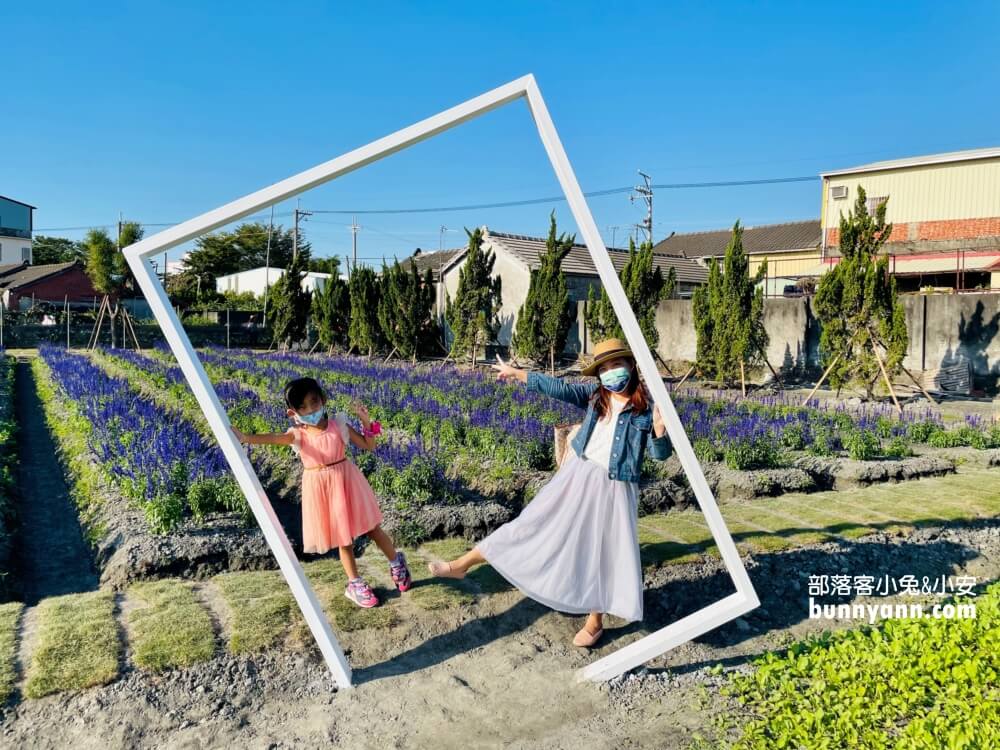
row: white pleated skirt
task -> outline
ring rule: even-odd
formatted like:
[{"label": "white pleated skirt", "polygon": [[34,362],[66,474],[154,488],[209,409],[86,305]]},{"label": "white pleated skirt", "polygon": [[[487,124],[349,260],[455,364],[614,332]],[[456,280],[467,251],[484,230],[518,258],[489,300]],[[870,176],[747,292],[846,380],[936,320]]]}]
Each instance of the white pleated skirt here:
[{"label": "white pleated skirt", "polygon": [[630,622],[643,619],[643,589],[637,530],[638,506],[638,483],[610,480],[606,469],[577,455],[574,449],[569,449],[564,463],[515,519],[500,527],[479,542],[477,546],[484,557],[500,574],[527,596],[557,611],[573,614],[600,612],[610,614]]}]

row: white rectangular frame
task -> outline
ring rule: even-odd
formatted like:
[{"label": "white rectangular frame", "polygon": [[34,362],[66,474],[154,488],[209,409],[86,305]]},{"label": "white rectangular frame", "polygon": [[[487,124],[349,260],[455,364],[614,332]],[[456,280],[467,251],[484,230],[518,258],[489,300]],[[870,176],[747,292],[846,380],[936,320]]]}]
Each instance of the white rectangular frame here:
[{"label": "white rectangular frame", "polygon": [[244,450],[231,431],[230,422],[148,258],[332,180],[516,100],[525,99],[545,149],[641,371],[665,422],[665,426],[737,592],[638,640],[578,671],[577,679],[608,680],[759,606],[759,601],[639,327],[533,76],[529,74],[368,144],[132,244],[123,252],[256,518],[303,615],[339,688],[351,687],[351,669]]}]

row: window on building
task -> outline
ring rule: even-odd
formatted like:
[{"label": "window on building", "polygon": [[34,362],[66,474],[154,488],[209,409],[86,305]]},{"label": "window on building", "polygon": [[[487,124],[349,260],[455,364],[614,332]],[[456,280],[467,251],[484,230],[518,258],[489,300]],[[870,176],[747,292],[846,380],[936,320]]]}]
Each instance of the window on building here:
[{"label": "window on building", "polygon": [[31,262],[31,247],[22,247],[21,250],[22,262],[27,263]]},{"label": "window on building", "polygon": [[884,203],[888,200],[888,196],[878,196],[874,197],[866,197],[866,208],[870,216],[874,216],[875,213],[880,205]]}]

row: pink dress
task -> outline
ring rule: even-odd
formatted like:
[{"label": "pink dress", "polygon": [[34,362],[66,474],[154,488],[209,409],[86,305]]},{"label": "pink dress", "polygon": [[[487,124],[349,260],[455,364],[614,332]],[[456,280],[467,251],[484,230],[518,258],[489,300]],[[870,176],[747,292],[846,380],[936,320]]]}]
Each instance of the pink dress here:
[{"label": "pink dress", "polygon": [[322,431],[304,427],[288,428],[294,437],[293,447],[300,457],[304,465],[302,489],[303,549],[306,553],[324,553],[334,547],[351,546],[355,538],[369,532],[382,522],[382,515],[374,492],[359,468],[347,457],[345,451],[349,436],[345,413],[341,412],[334,418],[328,418],[326,429]]}]

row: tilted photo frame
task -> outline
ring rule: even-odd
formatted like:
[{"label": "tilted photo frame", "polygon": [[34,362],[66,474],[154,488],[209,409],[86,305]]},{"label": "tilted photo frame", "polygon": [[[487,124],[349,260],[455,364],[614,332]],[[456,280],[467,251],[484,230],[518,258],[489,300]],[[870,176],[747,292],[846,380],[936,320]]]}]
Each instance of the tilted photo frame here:
[{"label": "tilted photo frame", "polygon": [[577,679],[608,680],[658,656],[759,606],[758,598],[661,377],[555,129],[534,77],[529,74],[403,129],[326,162],[136,242],[122,251],[240,486],[339,688],[351,687],[352,670],[248,458],[232,431],[226,414],[149,258],[381,159],[512,102],[524,98],[583,240],[591,255],[640,370],[665,423],[665,427],[737,591],[586,666],[577,673]]}]

